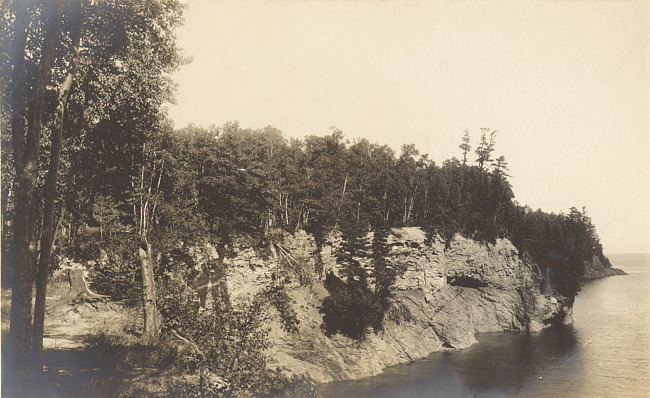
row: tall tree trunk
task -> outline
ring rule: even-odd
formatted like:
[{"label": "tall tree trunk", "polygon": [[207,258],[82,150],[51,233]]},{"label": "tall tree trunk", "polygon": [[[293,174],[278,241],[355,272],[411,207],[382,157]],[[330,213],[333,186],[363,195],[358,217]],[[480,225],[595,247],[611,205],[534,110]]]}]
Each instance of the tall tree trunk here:
[{"label": "tall tree trunk", "polygon": [[425,197],[424,198],[424,202],[425,206],[424,208],[423,219],[426,220],[428,216],[429,209],[428,192],[428,188],[424,190]]},{"label": "tall tree trunk", "polygon": [[146,237],[143,236],[139,250],[139,256],[141,267],[143,290],[144,329],[141,339],[145,344],[151,344],[157,341],[159,334],[159,320],[156,303],[156,297],[155,284],[152,259],[151,246]]},{"label": "tall tree trunk", "polygon": [[[147,237],[151,227],[154,223],[156,207],[157,204],[150,198],[154,190],[159,191],[165,163],[163,158],[160,168],[156,185],[154,186],[156,167],[155,161],[154,163],[149,180],[146,197],[141,197],[140,218],[140,241],[139,256],[141,268],[143,294],[144,328],[141,339],[144,344],[151,344],[157,342],[159,335],[159,318],[156,303],[156,291],[153,267],[152,247]],[[144,188],[145,168],[143,164],[141,176],[141,187]],[[146,147],[143,146],[143,151],[146,155]]]},{"label": "tall tree trunk", "polygon": [[289,220],[288,211],[288,204],[289,194],[286,194],[285,199],[285,225],[289,226],[288,225],[290,224]]},{"label": "tall tree trunk", "polygon": [[[223,264],[224,256],[218,254],[218,251],[210,247],[209,258],[206,265],[208,269],[211,288],[211,293],[213,300],[214,310],[224,313],[231,309],[227,285],[227,277],[226,266]],[[272,241],[269,247],[273,250],[275,250]]]},{"label": "tall tree trunk", "polygon": [[419,183],[416,183],[416,184],[411,197],[410,197],[408,210],[406,219],[407,221],[411,219],[412,213],[412,212],[414,205],[415,195],[417,191]]},{"label": "tall tree trunk", "polygon": [[301,221],[303,221],[304,217],[304,210],[303,212],[304,207],[304,203],[301,203],[300,209],[298,215],[296,225],[294,229],[294,233],[297,232],[301,225]]},{"label": "tall tree trunk", "polygon": [[[16,192],[14,245],[13,243],[15,267],[10,320],[10,331],[7,344],[9,349],[11,386],[13,395],[25,395],[29,393],[30,383],[31,336],[32,316],[32,290],[34,279],[34,267],[37,255],[36,226],[38,204],[36,186],[42,126],[42,113],[45,95],[51,72],[51,67],[61,19],[61,2],[53,0],[47,3],[45,16],[46,26],[35,98],[29,106],[29,113],[24,110],[27,102],[23,86],[26,80],[25,61],[25,50],[29,17],[25,2],[17,1],[16,20],[18,36],[15,44],[20,47],[17,63],[17,78],[14,85],[14,104],[12,122],[12,134],[16,175],[15,186]],[[31,118],[28,122],[26,117],[28,113]]]},{"label": "tall tree trunk", "polygon": [[[29,249],[29,231],[28,227],[29,211],[28,204],[24,201],[31,196],[28,185],[30,181],[25,179],[23,173],[19,173],[24,167],[23,156],[25,148],[24,139],[27,128],[27,103],[25,89],[26,74],[25,61],[26,40],[28,33],[29,19],[27,9],[27,2],[14,2],[15,12],[16,37],[13,44],[16,69],[14,76],[16,83],[13,87],[11,103],[12,107],[12,119],[11,123],[14,167],[16,171],[14,187],[16,191],[15,212],[13,223],[13,243],[11,247],[13,251],[14,268],[12,274],[12,297],[10,321],[10,330],[3,357],[12,361],[11,366],[5,367],[3,374],[4,385],[13,387],[14,392],[18,394],[26,394],[28,390],[28,380],[24,380],[28,375],[29,341],[25,341],[28,335],[31,322],[31,288],[32,284],[31,267],[33,255]],[[5,380],[12,380],[11,385]]]},{"label": "tall tree trunk", "polygon": [[51,136],[51,145],[50,162],[44,190],[43,231],[41,238],[41,247],[36,280],[36,297],[34,313],[34,324],[32,341],[33,369],[36,374],[42,372],[43,366],[43,342],[45,307],[50,260],[53,248],[56,232],[56,226],[54,222],[54,205],[56,193],[56,187],[61,151],[63,122],[66,106],[79,61],[79,51],[81,32],[81,19],[82,7],[81,0],[73,1],[73,11],[72,20],[74,25],[72,29],[72,46],[68,71],[60,88],[54,126]]},{"label": "tall tree trunk", "polygon": [[[338,225],[338,221],[339,219],[342,206],[346,190],[348,179],[348,175],[346,174],[342,191],[342,194],[340,199],[336,216],[335,224]],[[328,215],[328,219],[326,221],[326,225],[329,220],[329,213]]]},{"label": "tall tree trunk", "polygon": [[100,200],[99,213],[99,227],[100,237],[100,241],[103,241],[103,224],[104,224],[103,220],[103,216],[104,204],[103,199],[101,202]]}]

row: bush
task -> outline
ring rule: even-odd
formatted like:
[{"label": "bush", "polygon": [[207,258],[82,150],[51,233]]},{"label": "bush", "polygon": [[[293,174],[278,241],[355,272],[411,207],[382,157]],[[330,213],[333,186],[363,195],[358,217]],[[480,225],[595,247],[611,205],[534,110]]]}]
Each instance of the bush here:
[{"label": "bush", "polygon": [[260,328],[261,300],[257,300],[248,308],[238,311],[233,310],[224,312],[209,310],[197,306],[190,296],[183,295],[180,286],[171,287],[170,294],[163,299],[161,311],[163,316],[163,331],[171,335],[179,336],[189,342],[179,364],[183,369],[192,372],[197,371],[202,368],[221,374],[226,374],[242,372],[255,372],[263,369],[265,364],[262,352],[267,346],[265,338],[266,334]]},{"label": "bush", "polygon": [[278,370],[268,370],[266,381],[264,386],[257,385],[249,385],[250,389],[245,390],[232,388],[223,384],[220,378],[207,375],[196,375],[193,377],[185,377],[175,382],[169,387],[168,392],[170,397],[186,398],[205,397],[285,397],[289,398],[306,397],[313,397],[317,396],[317,390],[315,384],[309,380],[304,376],[299,376],[295,375],[291,377],[284,376]]},{"label": "bush", "polygon": [[363,280],[351,279],[346,283],[332,273],[328,273],[324,284],[330,294],[324,300],[320,311],[323,315],[323,328],[325,333],[330,336],[338,332],[351,338],[359,340],[364,337],[368,328],[378,329],[383,319],[384,310],[380,299],[374,294]]},{"label": "bush", "polygon": [[141,303],[141,277],[139,260],[137,255],[138,251],[138,244],[132,235],[122,234],[114,234],[109,240],[99,243],[97,247],[97,254],[93,259],[96,263],[89,269],[91,287],[96,293],[107,295],[116,300],[124,300],[126,305],[137,305]]},{"label": "bush", "polygon": [[[264,294],[258,295],[249,307],[238,310],[220,311],[198,307],[188,296],[182,293],[182,286],[179,284],[170,288],[168,296],[162,300],[163,332],[184,341],[185,347],[181,350],[176,364],[183,372],[188,372],[189,376],[171,386],[169,393],[175,396],[250,396],[281,396],[285,390],[301,385],[308,391],[306,379],[296,384],[278,371],[269,371],[266,367],[266,357],[263,351],[268,347],[267,332],[261,328],[261,312],[265,299]],[[227,379],[223,385],[213,380]]]},{"label": "bush", "polygon": [[270,303],[278,310],[283,328],[290,333],[297,333],[299,321],[295,311],[292,307],[290,302],[290,298],[281,286],[273,286],[266,291],[265,295]]}]

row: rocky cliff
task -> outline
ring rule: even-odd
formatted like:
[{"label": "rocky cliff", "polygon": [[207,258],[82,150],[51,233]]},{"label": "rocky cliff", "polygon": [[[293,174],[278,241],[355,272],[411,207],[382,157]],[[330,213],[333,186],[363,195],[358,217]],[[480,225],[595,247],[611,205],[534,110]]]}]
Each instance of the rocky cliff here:
[{"label": "rocky cliff", "polygon": [[583,279],[593,279],[610,276],[622,275],[626,275],[626,272],[620,269],[614,268],[609,264],[605,264],[595,255],[592,260],[585,268]]},{"label": "rocky cliff", "polygon": [[447,248],[442,241],[427,242],[424,232],[417,228],[394,229],[389,241],[391,247],[390,262],[399,275],[394,285],[392,303],[383,323],[383,331],[369,333],[365,341],[359,342],[340,335],[326,337],[321,331],[322,317],[318,309],[328,293],[314,271],[320,263],[325,272],[338,270],[333,254],[338,243],[336,236],[331,237],[332,244],[321,248],[319,261],[314,240],[303,232],[283,236],[281,245],[265,261],[251,248],[237,247],[237,257],[226,260],[228,289],[233,305],[248,302],[255,293],[267,288],[274,283],[274,273],[281,267],[295,276],[284,286],[299,321],[298,332],[288,333],[282,327],[278,311],[270,305],[266,321],[272,346],[267,350],[273,366],[292,374],[304,374],[318,382],[352,379],[378,374],[386,367],[424,357],[435,351],[465,348],[476,342],[475,334],[504,331],[538,331],[551,324],[571,321],[571,309],[564,298],[540,294],[539,271],[535,265],[520,260],[516,248],[508,240],[500,240],[493,244],[482,244],[457,236]]}]

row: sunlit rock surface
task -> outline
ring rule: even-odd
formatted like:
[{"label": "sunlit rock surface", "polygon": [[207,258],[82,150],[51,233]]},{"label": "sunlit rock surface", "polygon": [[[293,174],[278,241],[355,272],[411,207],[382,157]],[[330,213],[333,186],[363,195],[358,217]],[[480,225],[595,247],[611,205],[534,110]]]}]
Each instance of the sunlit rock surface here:
[{"label": "sunlit rock surface", "polygon": [[[369,333],[365,341],[359,342],[340,335],[325,337],[321,331],[322,318],[318,308],[328,293],[314,272],[317,263],[315,242],[311,236],[300,231],[294,235],[284,234],[281,245],[291,257],[295,273],[302,273],[302,277],[295,276],[285,288],[299,319],[299,333],[289,334],[282,329],[277,311],[270,305],[265,323],[269,330],[271,366],[289,373],[305,374],[318,382],[359,378],[380,373],[385,367],[422,358],[436,351],[465,348],[477,342],[474,334],[503,331],[538,331],[552,324],[571,321],[571,308],[564,304],[567,300],[559,296],[548,296],[541,293],[538,268],[521,260],[515,247],[508,240],[499,240],[494,244],[481,244],[457,235],[445,249],[445,243],[438,240],[428,241],[420,228],[396,228],[388,239],[391,246],[390,264],[397,269],[399,275],[394,285],[392,305],[384,320],[383,330]],[[252,249],[239,248],[237,257],[223,260],[227,266],[228,290],[235,305],[249,301],[253,295],[271,285],[273,267],[288,267],[289,262],[279,260],[283,252],[262,260]],[[334,234],[321,252],[321,263],[325,272],[338,270],[333,253],[341,239]],[[369,260],[363,263],[371,271]]]}]

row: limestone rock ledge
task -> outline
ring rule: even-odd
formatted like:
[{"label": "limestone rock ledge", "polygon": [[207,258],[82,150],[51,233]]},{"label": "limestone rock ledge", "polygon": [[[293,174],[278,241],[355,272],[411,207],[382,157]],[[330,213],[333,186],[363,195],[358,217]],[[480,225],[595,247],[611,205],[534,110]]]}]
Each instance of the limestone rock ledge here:
[{"label": "limestone rock ledge", "polygon": [[[423,358],[436,351],[465,348],[477,342],[476,333],[508,331],[537,331],[556,323],[571,322],[571,308],[564,297],[541,295],[538,268],[521,260],[515,247],[507,240],[499,240],[494,244],[481,244],[457,235],[447,248],[439,239],[429,243],[423,231],[417,228],[394,229],[389,239],[391,246],[390,262],[400,275],[395,282],[392,305],[383,322],[383,330],[370,334],[362,343],[340,335],[325,337],[321,330],[322,318],[318,308],[328,293],[319,280],[307,285],[294,284],[286,287],[300,323],[298,333],[290,334],[282,329],[277,311],[270,306],[266,320],[271,346],[268,350],[271,367],[281,369],[289,374],[304,374],[317,382],[353,379],[379,374],[386,367]],[[228,267],[228,282],[231,299],[236,303],[271,283],[270,268],[277,266],[272,260],[265,263],[255,258],[252,252],[243,251]],[[308,266],[315,264],[315,245],[311,237],[301,232],[285,240],[285,245]],[[321,254],[324,271],[338,271],[332,254],[335,250],[336,239],[332,239],[334,247],[324,247]]]}]

